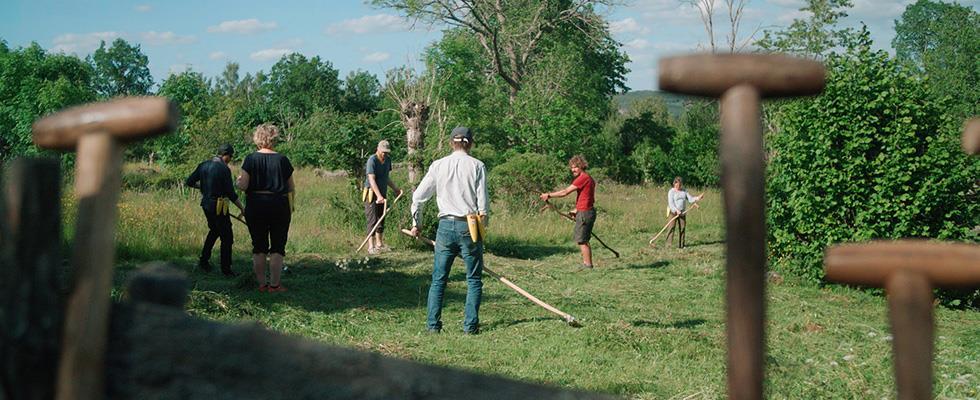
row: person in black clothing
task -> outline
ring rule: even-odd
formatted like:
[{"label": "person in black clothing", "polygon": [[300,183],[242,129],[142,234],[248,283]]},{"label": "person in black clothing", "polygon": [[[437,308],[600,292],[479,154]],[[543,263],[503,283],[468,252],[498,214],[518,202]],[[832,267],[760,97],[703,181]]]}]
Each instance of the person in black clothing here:
[{"label": "person in black clothing", "polygon": [[[257,127],[253,135],[253,141],[259,149],[245,157],[237,183],[238,188],[246,192],[246,206],[244,212],[252,241],[253,269],[261,292],[281,292],[286,290],[280,281],[292,209],[292,202],[295,186],[292,176],[293,168],[288,158],[274,151],[273,144],[279,133],[277,126],[264,124]],[[267,266],[269,270],[269,280],[265,279]]]},{"label": "person in black clothing", "polygon": [[210,262],[212,250],[217,239],[221,239],[220,254],[221,269],[224,276],[236,276],[231,267],[232,244],[234,240],[232,226],[226,208],[223,213],[220,205],[226,205],[223,199],[233,202],[240,210],[244,210],[233,187],[232,180],[232,175],[228,165],[234,154],[234,148],[228,144],[222,144],[219,148],[216,156],[199,164],[192,174],[185,181],[186,186],[200,189],[202,196],[201,204],[209,230],[205,239],[198,266],[206,272],[212,269]]}]

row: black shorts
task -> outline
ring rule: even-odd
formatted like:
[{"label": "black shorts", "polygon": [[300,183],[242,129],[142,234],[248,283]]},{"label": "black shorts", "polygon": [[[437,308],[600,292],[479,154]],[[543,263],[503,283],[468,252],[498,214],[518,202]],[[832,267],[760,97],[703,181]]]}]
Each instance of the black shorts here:
[{"label": "black shorts", "polygon": [[[365,202],[365,213],[367,222],[366,225],[366,234],[370,234],[371,230],[381,217],[384,211],[384,204],[379,204],[375,202]],[[384,222],[382,221],[375,232],[380,233],[384,231]]]},{"label": "black shorts", "polygon": [[589,210],[581,211],[577,211],[575,218],[575,224],[573,236],[576,243],[580,244],[584,244],[590,241],[592,231],[596,218],[596,213],[594,208]]},{"label": "black shorts", "polygon": [[252,254],[278,253],[285,256],[285,245],[287,240],[289,227],[291,220],[291,213],[287,195],[265,194],[253,194],[247,194],[245,212],[244,212],[252,242]]}]

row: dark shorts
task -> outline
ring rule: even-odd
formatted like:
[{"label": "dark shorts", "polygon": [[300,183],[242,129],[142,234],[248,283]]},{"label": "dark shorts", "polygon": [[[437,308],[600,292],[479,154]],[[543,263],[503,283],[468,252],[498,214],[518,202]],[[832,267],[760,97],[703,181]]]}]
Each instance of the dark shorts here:
[{"label": "dark shorts", "polygon": [[577,211],[575,218],[575,224],[573,236],[574,241],[579,244],[584,244],[590,241],[592,231],[596,218],[596,213],[594,208],[589,210],[581,211]]},{"label": "dark shorts", "polygon": [[[378,204],[375,202],[365,202],[365,213],[367,222],[366,225],[366,233],[369,234],[381,217],[384,211],[384,204]],[[380,233],[384,231],[384,222],[382,221],[375,232]]]},{"label": "dark shorts", "polygon": [[247,222],[252,242],[252,253],[277,253],[285,256],[285,245],[287,240],[289,227],[291,220],[291,213],[287,196],[270,194],[249,194],[246,199],[245,217]]}]

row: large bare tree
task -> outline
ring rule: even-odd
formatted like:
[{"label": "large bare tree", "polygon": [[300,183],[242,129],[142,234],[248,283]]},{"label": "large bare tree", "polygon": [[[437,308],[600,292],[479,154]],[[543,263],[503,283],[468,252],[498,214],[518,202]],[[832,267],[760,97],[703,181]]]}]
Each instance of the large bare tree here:
[{"label": "large bare tree", "polygon": [[444,25],[466,29],[476,35],[490,63],[490,67],[494,73],[507,83],[512,102],[524,85],[529,66],[540,52],[540,44],[547,34],[566,24],[582,30],[589,38],[599,42],[602,38],[600,33],[605,32],[605,21],[596,13],[598,9],[621,3],[621,0],[372,0],[373,5],[394,9],[413,19],[427,24]]},{"label": "large bare tree", "polygon": [[[723,0],[728,11],[729,32],[726,36],[726,50],[730,53],[740,52],[751,40],[757,32],[758,28],[754,32],[739,43],[738,38],[738,34],[742,20],[744,7],[751,0]],[[681,3],[689,5],[697,9],[703,25],[705,29],[708,41],[708,50],[714,54],[718,51],[715,36],[716,38],[715,12],[717,0],[681,0]]]}]

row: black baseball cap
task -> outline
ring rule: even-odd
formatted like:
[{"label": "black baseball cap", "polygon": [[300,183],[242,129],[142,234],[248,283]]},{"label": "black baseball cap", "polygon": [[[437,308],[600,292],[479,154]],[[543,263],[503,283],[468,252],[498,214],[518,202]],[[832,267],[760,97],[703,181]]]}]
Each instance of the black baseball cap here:
[{"label": "black baseball cap", "polygon": [[217,154],[220,156],[226,155],[231,156],[233,156],[235,151],[234,150],[233,146],[227,143],[223,144],[221,144],[218,148]]},{"label": "black baseball cap", "polygon": [[460,126],[453,129],[450,136],[453,141],[464,141],[464,140],[468,143],[473,143],[473,134],[471,130],[466,127]]}]

